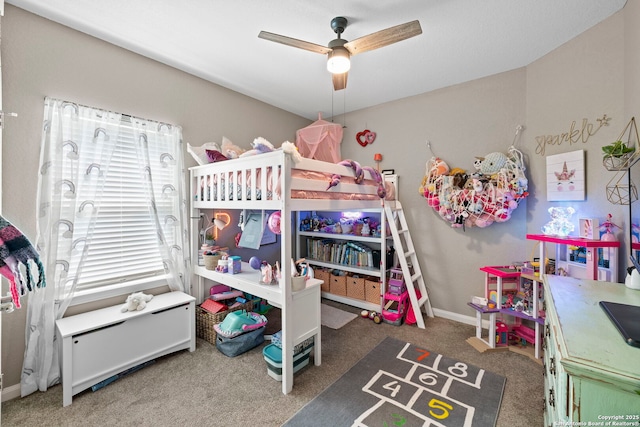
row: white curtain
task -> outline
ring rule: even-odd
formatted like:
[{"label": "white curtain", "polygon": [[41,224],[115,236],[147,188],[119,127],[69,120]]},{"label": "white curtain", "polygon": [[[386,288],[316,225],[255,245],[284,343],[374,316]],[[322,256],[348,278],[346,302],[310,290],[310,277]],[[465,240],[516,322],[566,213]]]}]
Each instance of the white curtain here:
[{"label": "white curtain", "polygon": [[[59,351],[55,336],[55,321],[63,316],[75,292],[91,242],[106,177],[122,126],[131,127],[131,121],[140,142],[137,152],[141,167],[141,179],[145,179],[149,193],[149,210],[156,225],[159,245],[171,290],[189,289],[189,276],[186,272],[189,264],[187,245],[188,240],[181,132],[179,127],[151,122],[64,101],[47,98],[45,104],[37,202],[38,211],[36,245],[46,270],[48,286],[30,294],[27,314],[26,345],[21,382],[21,395],[25,396],[37,390],[46,391],[48,387],[60,381]],[[158,156],[153,156],[148,147],[169,135],[178,141]],[[180,173],[161,173],[168,168],[181,168]]]},{"label": "white curtain", "polygon": [[[158,239],[158,243],[170,289],[174,291],[190,290],[190,273],[189,239],[185,177],[183,154],[183,146],[180,127],[132,117],[132,122],[137,149],[138,160],[146,189],[151,218],[155,223]],[[179,144],[168,144],[167,141],[178,140]],[[175,173],[175,168],[180,168],[180,173]]]}]

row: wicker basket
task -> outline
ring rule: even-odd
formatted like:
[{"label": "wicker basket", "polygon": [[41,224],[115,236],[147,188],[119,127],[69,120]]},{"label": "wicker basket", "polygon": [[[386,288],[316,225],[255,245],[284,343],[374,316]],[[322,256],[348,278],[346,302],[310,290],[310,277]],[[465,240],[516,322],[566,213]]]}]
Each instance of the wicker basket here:
[{"label": "wicker basket", "polygon": [[204,263],[205,268],[208,270],[215,270],[218,264],[218,262],[222,257],[223,256],[217,254],[215,255],[203,255]]},{"label": "wicker basket", "polygon": [[347,297],[352,298],[359,300],[365,300],[365,280],[364,278],[348,276],[347,280],[346,291]]},{"label": "wicker basket", "polygon": [[380,304],[381,302],[380,285],[379,281],[375,280],[370,280],[366,279],[365,282],[365,299],[369,302],[375,304]]},{"label": "wicker basket", "polygon": [[330,277],[330,293],[337,295],[343,296],[347,296],[346,288],[347,280],[347,276],[338,276],[332,274]]},{"label": "wicker basket", "polygon": [[196,306],[196,336],[205,340],[214,345],[215,345],[217,335],[213,326],[222,322],[228,314],[234,311],[240,310],[253,311],[253,301],[247,301],[247,302],[231,309],[216,313],[212,313],[205,310],[201,306]]},{"label": "wicker basket", "polygon": [[330,292],[330,273],[328,270],[320,269],[316,269],[314,272],[314,278],[323,281],[321,285],[321,291],[324,292]]}]

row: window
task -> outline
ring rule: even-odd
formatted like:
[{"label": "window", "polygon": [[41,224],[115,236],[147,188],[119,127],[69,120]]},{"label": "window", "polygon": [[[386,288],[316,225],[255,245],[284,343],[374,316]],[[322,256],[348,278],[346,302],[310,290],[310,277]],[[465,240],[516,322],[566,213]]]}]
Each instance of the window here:
[{"label": "window", "polygon": [[[105,179],[101,205],[96,217],[92,240],[78,282],[77,291],[98,286],[116,284],[144,277],[164,275],[160,251],[156,242],[156,227],[149,213],[146,192],[137,158],[134,136],[130,120],[124,117]],[[158,158],[163,152],[156,147],[149,147]],[[174,201],[168,198],[159,200],[165,204]],[[165,168],[165,172],[170,173],[170,169]]]},{"label": "window", "polygon": [[38,221],[38,244],[45,255],[47,276],[54,275],[59,299],[67,299],[76,294],[85,295],[108,289],[120,293],[134,282],[139,290],[158,285],[158,278],[175,289],[185,290],[188,261],[186,202],[184,198],[184,171],[182,165],[182,141],[179,127],[47,98],[45,105],[45,120],[39,192],[40,217]]}]

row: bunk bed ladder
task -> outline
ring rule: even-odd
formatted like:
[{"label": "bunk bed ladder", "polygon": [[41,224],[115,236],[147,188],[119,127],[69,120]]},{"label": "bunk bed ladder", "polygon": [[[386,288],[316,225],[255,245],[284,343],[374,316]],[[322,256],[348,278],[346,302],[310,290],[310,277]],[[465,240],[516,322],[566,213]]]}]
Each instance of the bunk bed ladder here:
[{"label": "bunk bed ladder", "polygon": [[[421,306],[425,308],[428,317],[434,317],[432,309],[424,280],[401,203],[398,201],[393,202],[384,202],[384,208],[386,217],[393,239],[396,252],[403,274],[405,282],[418,327],[425,328],[423,317],[421,311]],[[419,290],[420,298],[417,297],[416,289]]]}]

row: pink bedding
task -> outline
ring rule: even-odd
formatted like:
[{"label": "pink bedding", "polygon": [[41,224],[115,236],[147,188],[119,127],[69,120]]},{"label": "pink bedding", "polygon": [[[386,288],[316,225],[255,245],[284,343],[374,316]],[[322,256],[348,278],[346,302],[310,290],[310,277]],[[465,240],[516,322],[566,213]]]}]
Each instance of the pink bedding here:
[{"label": "pink bedding", "polygon": [[[202,194],[196,195],[196,200],[209,200],[209,195],[212,187],[213,191],[212,201],[220,200],[224,201],[228,196],[228,200],[242,200],[242,189],[243,175],[247,175],[245,181],[247,183],[245,188],[246,200],[252,200],[251,172],[247,170],[244,174],[240,171],[224,174],[220,186],[216,186],[217,182],[217,176],[213,176],[214,186],[209,185],[210,176],[201,177],[200,188]],[[300,189],[291,189],[291,197],[297,199],[322,199],[345,200],[374,200],[379,199],[378,194],[347,193],[339,192],[338,187],[334,187],[324,191],[311,191]],[[292,178],[324,181],[328,185],[331,180],[331,174],[307,170],[291,169]],[[281,194],[279,175],[274,190],[272,175],[272,169],[270,166],[267,170],[267,199],[280,198]],[[262,200],[261,175],[261,169],[256,169],[256,191],[258,200]],[[384,187],[386,191],[385,200],[395,200],[394,186],[384,181]],[[355,184],[354,177],[345,176],[340,179],[340,184]],[[359,186],[370,186],[377,189],[378,185],[374,180],[364,180]],[[234,177],[227,191],[225,183],[225,177]],[[217,187],[221,187],[222,199],[217,198]]]}]

